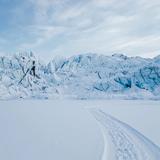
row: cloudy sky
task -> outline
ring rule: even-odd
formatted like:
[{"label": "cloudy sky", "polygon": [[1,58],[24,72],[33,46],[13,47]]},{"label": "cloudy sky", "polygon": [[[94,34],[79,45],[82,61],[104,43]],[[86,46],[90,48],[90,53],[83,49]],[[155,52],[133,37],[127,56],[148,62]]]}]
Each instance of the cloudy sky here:
[{"label": "cloudy sky", "polygon": [[160,54],[160,0],[0,0],[0,54],[12,54],[23,51],[33,51],[39,56],[46,58],[50,58],[56,55],[70,56],[76,54],[92,52],[109,55],[116,53],[123,53],[130,56],[135,56],[151,57]]}]

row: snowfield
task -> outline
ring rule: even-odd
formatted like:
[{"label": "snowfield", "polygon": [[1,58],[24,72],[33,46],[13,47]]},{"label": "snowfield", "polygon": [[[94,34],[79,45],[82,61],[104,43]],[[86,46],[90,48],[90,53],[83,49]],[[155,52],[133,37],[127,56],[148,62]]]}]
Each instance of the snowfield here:
[{"label": "snowfield", "polygon": [[119,100],[101,101],[96,100],[88,101],[58,100],[50,101],[46,100],[30,101],[26,101],[0,101],[0,126],[1,130],[0,135],[0,159],[7,160],[45,160],[55,159],[58,160],[104,160],[108,159],[111,160],[159,160],[160,158],[160,133],[159,121],[160,109],[160,101],[130,101],[132,100],[124,101]]},{"label": "snowfield", "polygon": [[108,159],[117,160],[158,160],[160,157],[160,148],[155,145],[149,140],[132,128],[124,123],[121,122],[110,116],[106,114],[101,110],[95,109],[97,110],[92,111],[93,114],[97,120],[99,122],[102,129],[101,130],[103,134],[104,138],[104,151],[102,160]]},{"label": "snowfield", "polygon": [[70,105],[65,102],[43,101],[12,101],[8,102],[0,102],[0,159],[3,160],[69,160],[98,160],[101,155],[101,152],[103,148],[103,139],[94,119],[93,120],[92,115],[87,112],[82,108],[78,106],[74,105]]}]

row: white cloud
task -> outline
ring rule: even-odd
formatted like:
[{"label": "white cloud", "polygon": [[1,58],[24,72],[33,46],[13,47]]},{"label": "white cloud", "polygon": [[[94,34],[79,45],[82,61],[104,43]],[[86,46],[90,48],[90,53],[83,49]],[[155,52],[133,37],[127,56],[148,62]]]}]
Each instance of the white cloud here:
[{"label": "white cloud", "polygon": [[[24,30],[29,37],[18,46],[21,48],[26,49],[30,48],[37,51],[42,54],[44,50],[46,56],[45,48],[49,52],[48,57],[53,55],[49,53],[58,54],[71,55],[76,53],[89,52],[98,52],[106,54],[114,52],[122,52],[131,55],[135,55],[152,56],[151,52],[153,55],[160,50],[159,44],[160,40],[160,32],[159,27],[160,23],[160,0],[154,0],[150,1],[146,0],[125,0],[121,1],[117,0],[83,0],[79,1],[71,0],[28,0],[28,2],[32,4],[34,9],[33,16],[33,23],[25,26]],[[55,45],[49,45],[50,43]]]},{"label": "white cloud", "polygon": [[29,0],[29,1],[33,6],[35,10],[35,16],[34,14],[35,22],[38,23],[44,23],[48,22],[49,15],[48,14],[48,10],[53,7],[57,5],[57,3],[58,5],[60,1],[56,0]]},{"label": "white cloud", "polygon": [[35,39],[30,42],[26,42],[21,44],[19,47],[21,50],[30,49],[32,50],[36,48],[36,47],[40,47],[40,45],[41,45],[45,42],[50,40],[53,37],[58,35],[59,34],[63,33],[65,30],[65,28],[64,27],[48,26],[31,26],[27,28],[27,32],[28,32],[36,37]]}]

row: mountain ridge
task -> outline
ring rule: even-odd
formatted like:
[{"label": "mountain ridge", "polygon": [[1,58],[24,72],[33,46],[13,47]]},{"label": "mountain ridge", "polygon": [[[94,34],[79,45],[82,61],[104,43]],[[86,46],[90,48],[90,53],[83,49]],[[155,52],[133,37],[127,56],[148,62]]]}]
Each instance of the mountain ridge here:
[{"label": "mountain ridge", "polygon": [[[87,99],[108,99],[112,98],[129,99],[160,99],[160,55],[153,58],[131,57],[126,56],[122,54],[115,54],[111,56],[100,55],[91,53],[76,55],[68,58],[62,57],[57,57],[46,64],[38,59],[36,57],[32,52],[28,53],[24,53],[16,54],[10,57],[6,56],[0,56],[0,99],[17,99],[21,98],[26,99],[45,99],[64,98]],[[36,78],[28,72],[24,78],[26,72],[32,65],[32,61],[36,61]],[[21,83],[18,82],[22,79]]]}]

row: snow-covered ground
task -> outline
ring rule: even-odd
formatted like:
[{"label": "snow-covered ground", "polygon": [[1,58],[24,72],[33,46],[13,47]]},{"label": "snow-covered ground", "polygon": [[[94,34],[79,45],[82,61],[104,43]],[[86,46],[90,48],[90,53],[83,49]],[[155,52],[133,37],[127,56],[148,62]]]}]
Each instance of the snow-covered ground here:
[{"label": "snow-covered ground", "polygon": [[109,156],[109,160],[160,160],[160,150],[158,146],[160,146],[160,128],[159,124],[160,106],[160,101],[124,101],[120,100],[100,101],[94,100],[90,101],[74,100],[58,100],[50,101],[46,100],[40,101],[24,101],[0,101],[0,126],[1,130],[0,135],[0,159],[7,160],[39,160],[43,159],[48,160],[52,159],[61,160],[106,160]]},{"label": "snow-covered ground", "polygon": [[148,139],[131,127],[124,123],[107,114],[101,110],[99,109],[94,109],[96,110],[92,110],[92,113],[95,117],[99,123],[104,139],[104,151],[102,155],[102,160],[110,159],[115,160],[158,160],[160,157],[160,148],[154,144]]},{"label": "snow-covered ground", "polygon": [[100,133],[99,129],[96,124],[91,115],[82,108],[78,106],[63,102],[61,103],[53,101],[11,101],[9,102],[0,102],[0,159],[3,160],[65,160],[98,160],[101,154],[101,150],[103,149],[103,140]]}]

